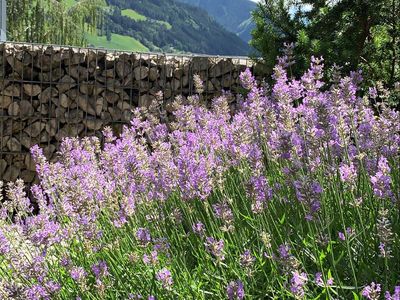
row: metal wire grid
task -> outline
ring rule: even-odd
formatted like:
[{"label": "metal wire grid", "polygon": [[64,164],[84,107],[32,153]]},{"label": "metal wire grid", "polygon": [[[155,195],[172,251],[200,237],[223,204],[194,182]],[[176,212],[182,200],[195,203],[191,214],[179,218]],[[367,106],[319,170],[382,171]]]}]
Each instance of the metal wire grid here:
[{"label": "metal wire grid", "polygon": [[[144,97],[154,96],[155,92],[162,91],[164,96],[164,103],[172,99],[179,94],[186,96],[194,94],[193,75],[201,72],[205,80],[205,96],[207,100],[218,92],[209,82],[216,82],[216,71],[210,79],[210,67],[215,66],[216,62],[223,60],[231,61],[235,67],[253,67],[253,63],[248,57],[230,57],[199,55],[188,55],[157,53],[136,53],[96,48],[80,48],[64,46],[17,43],[2,44],[2,65],[0,69],[0,97],[4,97],[6,88],[12,86],[19,89],[11,94],[11,102],[27,105],[28,111],[21,106],[17,113],[9,108],[0,108],[0,160],[6,161],[8,166],[12,166],[17,169],[19,177],[24,169],[27,175],[31,175],[27,169],[29,148],[37,143],[45,149],[45,154],[49,157],[56,151],[63,136],[82,136],[95,135],[101,137],[101,128],[95,124],[109,125],[119,134],[123,124],[129,124],[130,115],[124,112],[124,106],[137,107]],[[144,67],[157,69],[157,79],[151,84],[149,75],[140,80],[135,80],[134,70],[138,67],[140,71]],[[117,93],[124,101],[109,101],[99,94]],[[204,59],[207,63],[199,72],[194,63],[194,59]],[[229,72],[229,86],[224,89],[231,90],[234,83],[233,72],[239,71],[232,68]],[[103,98],[103,105],[99,104],[101,110],[95,105],[95,113],[88,113],[90,105],[97,104],[98,98]],[[67,96],[69,100],[67,107],[61,107],[61,98]],[[41,87],[39,96],[27,89]],[[46,102],[42,102],[44,90],[50,94]],[[60,82],[60,78],[75,79],[68,82]],[[2,180],[6,172],[0,169],[0,180]],[[88,126],[88,122],[94,122],[94,126]],[[175,72],[181,72],[180,76],[176,76]],[[79,102],[73,96],[81,98]],[[38,121],[40,125],[35,130]]]}]

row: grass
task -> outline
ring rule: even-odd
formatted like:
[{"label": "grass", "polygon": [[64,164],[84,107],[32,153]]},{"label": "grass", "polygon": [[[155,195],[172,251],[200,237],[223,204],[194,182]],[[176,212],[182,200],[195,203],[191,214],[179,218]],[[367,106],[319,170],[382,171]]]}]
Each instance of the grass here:
[{"label": "grass", "polygon": [[[147,19],[147,17],[143,15],[142,15],[134,10],[130,9],[125,9],[121,11],[121,15],[124,16],[126,16],[136,21],[146,21]],[[72,0],[68,0],[70,1]]]},{"label": "grass", "polygon": [[[121,15],[124,16],[128,17],[136,21],[145,21],[149,20],[147,17],[139,13],[134,10],[130,9],[125,9],[121,11]],[[172,26],[169,22],[160,20],[151,20],[163,26],[167,29],[169,30],[173,27]],[[68,1],[72,1],[74,0],[70,0]]]},{"label": "grass", "polygon": [[145,52],[150,50],[137,40],[131,37],[112,33],[111,36],[111,41],[107,41],[106,36],[97,36],[93,34],[88,34],[88,43],[96,47],[103,47],[109,49],[123,50],[130,51],[138,51]]},{"label": "grass", "polygon": [[161,25],[166,27],[166,29],[170,30],[172,27],[172,25],[168,22],[159,20],[155,21]]},{"label": "grass", "polygon": [[68,8],[72,7],[75,3],[76,5],[76,0],[64,0],[64,2],[67,8]]}]

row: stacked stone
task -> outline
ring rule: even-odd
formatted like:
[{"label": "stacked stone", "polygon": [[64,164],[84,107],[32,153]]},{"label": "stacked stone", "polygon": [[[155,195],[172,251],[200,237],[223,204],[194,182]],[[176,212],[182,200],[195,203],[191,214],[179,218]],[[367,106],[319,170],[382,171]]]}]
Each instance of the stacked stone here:
[{"label": "stacked stone", "polygon": [[36,144],[40,145],[48,159],[55,160],[57,147],[63,138],[69,136],[82,136],[95,135],[101,137],[101,131],[104,126],[112,126],[116,132],[120,132],[123,124],[128,124],[132,116],[132,110],[137,107],[148,107],[159,91],[163,92],[164,104],[168,112],[176,95],[188,96],[194,93],[193,74],[199,74],[205,84],[205,99],[211,99],[220,94],[223,89],[237,93],[239,86],[239,73],[246,68],[249,61],[245,59],[239,59],[203,57],[178,57],[153,54],[110,52],[103,50],[35,46],[31,45],[18,45],[6,43],[0,45],[0,180],[9,181],[21,178],[28,183],[35,182],[35,167],[29,153],[30,147]]}]

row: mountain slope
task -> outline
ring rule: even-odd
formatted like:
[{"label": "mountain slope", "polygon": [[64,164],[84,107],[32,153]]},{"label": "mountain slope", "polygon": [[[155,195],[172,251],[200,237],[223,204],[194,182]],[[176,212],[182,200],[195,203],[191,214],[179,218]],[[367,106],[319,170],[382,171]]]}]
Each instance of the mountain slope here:
[{"label": "mountain slope", "polygon": [[179,0],[179,1],[205,9],[210,15],[214,17],[216,21],[230,31],[235,33],[243,40],[247,42],[251,39],[251,31],[254,27],[251,18],[251,11],[255,9],[257,4],[255,2],[248,0]]},{"label": "mountain slope", "polygon": [[[109,47],[113,45],[120,45],[124,36],[129,38],[126,45],[121,48],[126,49],[135,44],[140,48],[131,50],[143,50],[167,52],[185,52],[218,55],[247,55],[249,51],[249,46],[236,35],[217,23],[205,10],[183,3],[172,0],[107,0],[108,13],[103,24],[99,25],[98,36],[87,36],[91,45]],[[129,42],[133,39],[134,43]]]}]

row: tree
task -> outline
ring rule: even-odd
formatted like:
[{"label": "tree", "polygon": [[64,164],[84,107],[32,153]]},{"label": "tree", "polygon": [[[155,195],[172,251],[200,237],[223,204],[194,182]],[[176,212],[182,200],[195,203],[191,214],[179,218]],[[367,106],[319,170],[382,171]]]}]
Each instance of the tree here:
[{"label": "tree", "polygon": [[7,1],[8,33],[8,40],[42,43],[67,44],[81,46],[85,46],[87,42],[85,33],[89,31],[95,31],[99,22],[103,16],[103,9],[106,5],[105,0],[68,0],[14,0]]},{"label": "tree", "polygon": [[393,87],[400,79],[399,55],[400,47],[400,2],[396,0],[274,0],[263,0],[253,15],[256,25],[251,44],[262,54],[265,59],[267,67],[272,68],[276,57],[282,50],[284,42],[296,44],[294,52],[297,62],[293,72],[300,74],[308,65],[311,55],[324,57],[329,64],[335,63],[342,66],[345,71],[362,69],[368,84],[378,81],[383,81],[387,87]]},{"label": "tree", "polygon": [[112,34],[109,26],[107,26],[106,29],[106,37],[107,41],[108,41],[110,42],[112,38]]}]

